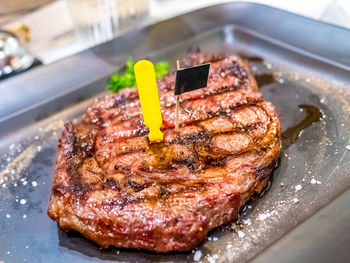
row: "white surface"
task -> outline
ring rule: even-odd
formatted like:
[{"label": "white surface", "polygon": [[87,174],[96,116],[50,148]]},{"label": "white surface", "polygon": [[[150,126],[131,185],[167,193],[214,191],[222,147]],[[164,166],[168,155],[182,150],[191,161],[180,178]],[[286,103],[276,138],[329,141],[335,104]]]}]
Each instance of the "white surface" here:
[{"label": "white surface", "polygon": [[[46,64],[67,56],[87,48],[86,44],[79,42],[74,34],[73,27],[73,23],[64,0],[59,0],[35,12],[22,17],[19,20],[31,28],[32,32],[32,40],[29,46],[30,50]],[[342,26],[350,28],[350,0],[261,0],[251,1],[247,0],[244,2],[255,2],[275,7],[312,18],[322,20]],[[155,22],[201,8],[208,6],[231,1],[224,0],[152,0],[150,7],[150,20]],[[4,27],[9,28],[10,24]]]}]

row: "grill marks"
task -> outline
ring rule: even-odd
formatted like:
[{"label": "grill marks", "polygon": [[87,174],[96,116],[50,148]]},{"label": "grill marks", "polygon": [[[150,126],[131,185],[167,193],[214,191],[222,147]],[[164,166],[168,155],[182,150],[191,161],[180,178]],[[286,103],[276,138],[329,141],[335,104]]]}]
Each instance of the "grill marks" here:
[{"label": "grill marks", "polygon": [[179,134],[174,132],[174,98],[172,94],[175,72],[163,78],[159,83],[163,120],[164,142],[150,144],[147,138],[147,129],[143,123],[136,88],[122,90],[116,95],[108,95],[95,101],[87,110],[85,119],[79,124],[67,124],[60,140],[55,176],[48,214],[60,227],[77,230],[104,247],[112,245],[125,247],[142,248],[160,252],[192,249],[204,238],[210,230],[224,223],[230,222],[236,217],[240,207],[256,192],[262,191],[279,155],[280,143],[279,121],[271,103],[264,102],[245,63],[238,58],[198,53],[192,53],[181,63],[184,67],[213,61],[207,88],[186,93],[181,96],[181,122]]}]

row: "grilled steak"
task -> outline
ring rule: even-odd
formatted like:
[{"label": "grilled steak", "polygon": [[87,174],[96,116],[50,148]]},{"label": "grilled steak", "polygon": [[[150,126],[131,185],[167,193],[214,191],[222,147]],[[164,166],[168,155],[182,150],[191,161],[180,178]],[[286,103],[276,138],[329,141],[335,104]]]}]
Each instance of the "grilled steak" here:
[{"label": "grilled steak", "polygon": [[211,62],[208,87],[182,94],[181,100],[180,128],[179,133],[174,132],[175,106],[174,90],[175,72],[169,74],[158,81],[158,85],[162,110],[164,141],[160,143],[150,143],[147,138],[148,130],[143,121],[136,88],[124,89],[118,93],[96,99],[86,112],[85,118],[78,124],[67,123],[58,144],[58,155],[48,214],[61,227],[68,230],[76,230],[103,247],[112,246],[130,248],[140,248],[158,252],[183,251],[195,248],[207,235],[210,230],[235,219],[241,207],[256,193],[260,193],[266,185],[278,157],[280,149],[280,124],[273,106],[269,103],[264,101],[246,63],[240,57],[197,53],[191,53],[182,62],[182,66],[190,66],[207,62]]}]

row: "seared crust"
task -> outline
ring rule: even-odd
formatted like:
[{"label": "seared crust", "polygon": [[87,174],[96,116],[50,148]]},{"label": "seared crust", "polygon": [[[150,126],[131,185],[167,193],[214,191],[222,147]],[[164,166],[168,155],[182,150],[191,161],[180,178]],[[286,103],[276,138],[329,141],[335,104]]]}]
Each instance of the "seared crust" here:
[{"label": "seared crust", "polygon": [[262,191],[266,184],[278,158],[280,149],[280,124],[273,106],[269,103],[264,101],[246,63],[238,57],[197,53],[191,53],[183,60],[182,65],[187,66],[208,62],[212,62],[207,88],[194,91],[181,95],[181,118],[179,135],[174,130],[174,104],[173,87],[175,79],[175,73],[164,76],[158,83],[163,120],[162,128],[164,135],[164,142],[150,144],[147,138],[148,129],[143,123],[136,87],[97,99],[87,110],[85,118],[77,125],[66,124],[58,145],[58,155],[48,214],[62,228],[75,230],[104,247],[110,246],[145,249],[160,252],[192,250],[206,237],[209,230],[236,219],[239,209],[255,194]]}]

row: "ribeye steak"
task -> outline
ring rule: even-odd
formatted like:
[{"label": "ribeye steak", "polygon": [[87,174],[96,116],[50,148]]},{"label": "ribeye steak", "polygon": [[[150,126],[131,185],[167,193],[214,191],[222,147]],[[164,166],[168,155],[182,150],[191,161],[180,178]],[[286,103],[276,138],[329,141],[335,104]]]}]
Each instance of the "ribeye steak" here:
[{"label": "ribeye steak", "polygon": [[265,102],[261,94],[246,62],[237,56],[217,55],[196,52],[188,54],[181,62],[182,67],[211,62],[208,87],[186,93],[181,95],[180,129],[177,134],[174,129],[175,109],[174,85],[175,71],[158,80],[158,86],[162,111],[163,123],[161,128],[164,134],[164,141],[160,143],[150,143],[147,137],[148,129],[144,124],[136,88],[124,89],[117,93],[98,98],[88,107],[84,119],[76,124],[67,123],[58,144],[58,154],[48,214],[61,228],[77,231],[103,247],[112,246],[130,248],[140,248],[158,252],[185,251],[195,248],[207,235],[210,230],[224,224],[232,222],[237,216],[240,209],[255,193],[260,193],[266,185],[278,159],[280,150],[280,123],[274,108],[269,102]]}]

